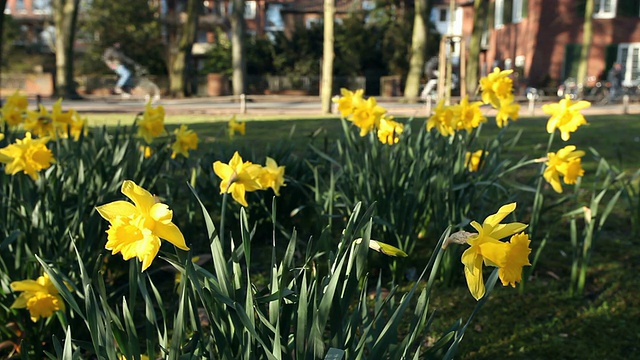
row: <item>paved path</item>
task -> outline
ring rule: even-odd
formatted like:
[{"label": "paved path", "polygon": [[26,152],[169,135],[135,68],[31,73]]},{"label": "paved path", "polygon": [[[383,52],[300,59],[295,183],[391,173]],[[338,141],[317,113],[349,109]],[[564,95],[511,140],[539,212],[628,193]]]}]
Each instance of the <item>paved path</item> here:
[{"label": "paved path", "polygon": [[[259,116],[296,115],[307,116],[322,115],[320,107],[320,99],[316,96],[249,96],[250,100],[246,102],[246,109],[245,114]],[[219,115],[242,114],[242,103],[233,97],[209,97],[207,98],[170,99],[161,99],[159,104],[163,105],[167,114],[176,115],[184,114]],[[144,110],[144,99],[124,99],[114,96],[112,97],[95,97],[83,100],[64,100],[64,108],[72,108],[85,113],[138,113]],[[428,109],[425,103],[409,104],[403,103],[401,98],[383,98],[375,97],[380,105],[387,109],[389,114],[397,116],[427,116]],[[582,111],[586,115],[624,114],[625,110],[622,104],[592,106]],[[521,105],[521,117],[534,116],[546,116],[541,109],[542,102],[536,103],[532,113],[526,102]],[[640,103],[632,103],[627,108],[627,112],[631,114],[640,114]],[[481,107],[487,116],[494,116],[497,111],[487,106]],[[46,98],[43,102],[48,109],[54,101]]]}]

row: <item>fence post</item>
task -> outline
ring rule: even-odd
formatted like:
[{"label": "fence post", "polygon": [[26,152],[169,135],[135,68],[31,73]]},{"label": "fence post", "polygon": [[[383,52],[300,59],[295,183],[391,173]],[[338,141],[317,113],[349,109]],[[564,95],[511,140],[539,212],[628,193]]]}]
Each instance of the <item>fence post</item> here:
[{"label": "fence post", "polygon": [[629,100],[629,95],[627,94],[626,93],[623,97],[623,112],[624,114],[628,114]]},{"label": "fence post", "polygon": [[529,112],[531,116],[534,116],[535,112],[535,96],[529,96],[529,100],[528,104]]},{"label": "fence post", "polygon": [[242,114],[246,114],[246,96],[244,93],[240,95],[240,111]]},{"label": "fence post", "polygon": [[431,115],[432,109],[432,97],[431,95],[427,95],[426,98],[426,115],[429,116]]}]

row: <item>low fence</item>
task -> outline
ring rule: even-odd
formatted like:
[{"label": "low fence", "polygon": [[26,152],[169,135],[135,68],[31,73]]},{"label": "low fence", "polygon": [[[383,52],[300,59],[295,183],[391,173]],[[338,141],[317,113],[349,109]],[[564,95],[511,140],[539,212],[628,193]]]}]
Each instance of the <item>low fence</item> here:
[{"label": "low fence", "polygon": [[18,91],[29,96],[38,96],[49,97],[53,95],[54,91],[54,86],[53,75],[50,73],[26,74],[3,74],[0,74],[1,87],[0,90],[0,96],[8,96]]}]

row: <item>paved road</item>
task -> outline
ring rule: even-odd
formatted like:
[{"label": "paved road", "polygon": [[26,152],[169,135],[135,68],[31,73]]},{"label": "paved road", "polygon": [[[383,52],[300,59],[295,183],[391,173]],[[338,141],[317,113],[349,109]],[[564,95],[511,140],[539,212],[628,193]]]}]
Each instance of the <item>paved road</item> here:
[{"label": "paved road", "polygon": [[[320,102],[318,96],[251,96],[250,100],[246,102],[246,114],[255,116],[300,115],[308,116],[321,115]],[[242,113],[242,103],[233,97],[210,97],[208,98],[171,99],[163,99],[158,103],[163,105],[167,114],[180,114],[229,115]],[[143,111],[145,103],[143,99],[122,99],[114,95],[113,97],[95,97],[83,100],[64,100],[64,108],[73,108],[80,112],[105,113],[137,113]],[[428,108],[425,103],[409,104],[403,103],[401,98],[377,98],[379,104],[388,110],[389,114],[397,116],[427,116]],[[593,106],[582,111],[586,115],[625,114],[625,107],[621,104]],[[532,116],[545,116],[541,109],[542,102],[536,103],[532,113],[526,102],[521,105],[521,117]],[[633,114],[640,114],[640,103],[632,103],[627,108],[627,112]],[[484,105],[483,110],[486,115],[491,116],[496,115],[496,110]],[[46,98],[42,103],[49,108],[54,101]]]}]

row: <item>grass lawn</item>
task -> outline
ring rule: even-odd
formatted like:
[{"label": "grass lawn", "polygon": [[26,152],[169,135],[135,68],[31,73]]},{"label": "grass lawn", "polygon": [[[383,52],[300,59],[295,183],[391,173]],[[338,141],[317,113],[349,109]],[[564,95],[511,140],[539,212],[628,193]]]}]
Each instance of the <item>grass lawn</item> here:
[{"label": "grass lawn", "polygon": [[[594,241],[594,250],[584,296],[570,297],[567,292],[571,265],[571,246],[565,230],[550,239],[542,254],[533,276],[524,292],[499,286],[466,333],[459,355],[460,359],[622,359],[635,357],[640,351],[640,281],[636,274],[640,272],[640,249],[637,238],[633,236],[621,202],[604,233]],[[289,141],[297,149],[303,150],[310,142],[330,146],[332,139],[342,136],[341,124],[337,118],[282,119],[266,118],[247,118],[247,136],[226,137],[226,118],[213,118],[200,116],[176,117],[167,120],[170,129],[183,122],[196,130],[204,141],[203,147],[212,146],[252,148],[259,152]],[[640,116],[636,115],[588,116],[589,125],[582,127],[565,144],[557,134],[551,151],[556,151],[570,143],[588,152],[583,161],[586,172],[595,171],[595,162],[588,148],[594,148],[611,163],[629,172],[640,170]],[[450,288],[439,287],[434,292],[431,307],[438,310],[433,328],[435,332],[442,333],[458,318],[465,319],[471,312],[475,303],[465,286],[462,274],[456,282],[461,286]],[[515,160],[527,154],[530,158],[544,156],[548,135],[545,130],[546,118],[526,118],[511,124],[509,130],[513,134],[522,131],[520,140],[513,150]],[[124,115],[109,115],[97,114],[88,116],[92,124],[114,124],[119,120],[128,125],[134,120]],[[482,139],[491,139],[499,131],[491,119],[482,129]],[[422,126],[424,119],[417,119],[416,126]],[[412,259],[411,263],[421,263],[420,259]],[[420,252],[409,256],[420,257]]]}]

